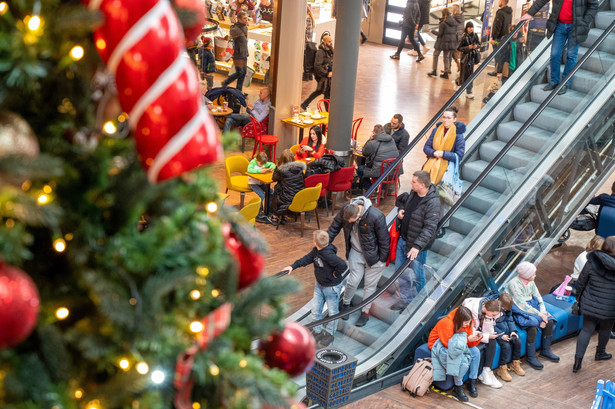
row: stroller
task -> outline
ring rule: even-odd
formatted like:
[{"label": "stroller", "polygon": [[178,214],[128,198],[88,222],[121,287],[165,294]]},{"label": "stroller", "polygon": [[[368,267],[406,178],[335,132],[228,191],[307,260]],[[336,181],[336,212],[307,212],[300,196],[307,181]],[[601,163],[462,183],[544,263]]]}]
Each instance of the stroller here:
[{"label": "stroller", "polygon": [[216,87],[218,88],[213,88],[204,95],[210,100],[221,106],[225,100],[228,104],[229,108],[231,108],[234,113],[239,113],[242,106],[246,108],[246,100],[242,92],[235,88],[229,87]]}]

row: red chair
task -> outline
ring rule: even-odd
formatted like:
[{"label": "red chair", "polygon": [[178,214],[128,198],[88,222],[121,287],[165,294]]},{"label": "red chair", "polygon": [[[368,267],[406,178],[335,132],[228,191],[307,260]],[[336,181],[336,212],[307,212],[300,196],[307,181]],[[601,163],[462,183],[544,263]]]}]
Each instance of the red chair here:
[{"label": "red chair", "polygon": [[[320,183],[322,184],[321,192],[320,194],[320,198],[326,195],[327,189],[329,183],[330,177],[330,173],[323,174],[317,174],[309,176],[304,179],[305,187],[313,187]],[[325,200],[325,204],[327,215],[329,216],[327,200],[325,196],[324,202]]]},{"label": "red chair", "polygon": [[[330,192],[343,192],[347,191],[351,188],[354,175],[354,166],[342,168],[331,173],[327,189]],[[332,193],[332,212],[335,212],[336,199],[336,195]]]},{"label": "red chair", "polygon": [[352,123],[352,128],[351,139],[355,141],[357,140],[358,132],[358,130],[362,122],[363,118],[364,117],[359,117],[361,118],[354,119]]},{"label": "red chair", "polygon": [[252,155],[252,159],[254,157],[258,149],[259,154],[262,151],[264,146],[272,146],[272,154],[270,159],[275,163],[276,159],[276,153],[277,143],[279,142],[279,138],[273,135],[268,135],[263,132],[261,124],[256,119],[251,116],[251,123],[255,131],[255,143]]},{"label": "red chair", "polygon": [[330,100],[328,99],[320,99],[317,103],[317,108],[319,112],[329,112],[330,104]]},{"label": "red chair", "polygon": [[[245,150],[245,138],[255,138],[256,134],[255,129],[251,122],[242,127],[238,127],[240,134],[242,138],[242,144],[241,149],[243,153]],[[260,122],[261,128],[261,132],[267,135],[269,116],[267,116]]]},{"label": "red chair", "polygon": [[[398,164],[398,165],[387,177],[378,187],[377,192],[377,201],[376,205],[378,208],[382,191],[384,185],[384,195],[383,199],[387,197],[388,191],[388,184],[394,184],[394,191],[393,195],[397,198],[397,193],[399,182],[399,173],[400,169],[403,164],[403,161]],[[381,169],[381,176],[396,159],[396,158],[392,159],[387,159],[382,162]]]}]

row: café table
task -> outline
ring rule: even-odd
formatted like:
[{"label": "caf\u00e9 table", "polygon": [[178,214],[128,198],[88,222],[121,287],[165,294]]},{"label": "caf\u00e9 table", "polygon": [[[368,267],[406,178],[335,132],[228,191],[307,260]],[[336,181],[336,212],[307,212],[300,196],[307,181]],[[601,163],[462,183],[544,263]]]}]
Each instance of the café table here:
[{"label": "caf\u00e9 table", "polygon": [[272,178],[273,172],[263,173],[251,173],[245,172],[244,174],[257,180],[265,184],[265,198],[263,206],[263,211],[266,215],[268,213],[270,206],[271,199],[270,196],[271,185],[273,182]]},{"label": "caf\u00e9 table", "polygon": [[220,128],[221,130],[224,126],[224,124],[227,116],[233,113],[232,109],[227,107],[226,109],[222,106],[214,105],[209,108],[209,110],[210,114],[215,118],[216,122]]},{"label": "caf\u00e9 table", "polygon": [[[312,127],[316,125],[328,125],[329,112],[320,112],[319,113],[311,114],[309,118],[299,115],[299,118],[287,118],[281,120],[285,123],[300,129],[299,130],[299,143],[303,140],[304,136],[304,130]],[[301,118],[306,118],[305,120]]]},{"label": "caf\u00e9 table", "polygon": [[354,149],[353,148],[352,152],[349,165],[351,166],[356,163],[358,165],[356,166],[364,165],[366,157],[362,154],[362,150]]}]

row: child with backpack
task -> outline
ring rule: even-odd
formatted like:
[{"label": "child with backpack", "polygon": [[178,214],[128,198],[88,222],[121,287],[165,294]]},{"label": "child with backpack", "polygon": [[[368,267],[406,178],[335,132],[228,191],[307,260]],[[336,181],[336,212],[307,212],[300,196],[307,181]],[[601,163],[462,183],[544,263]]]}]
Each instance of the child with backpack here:
[{"label": "child with backpack", "polygon": [[[313,321],[319,321],[322,317],[322,311],[325,303],[327,304],[328,314],[330,316],[338,314],[339,310],[339,304],[342,287],[343,274],[347,269],[347,265],[345,261],[336,255],[337,249],[334,245],[329,243],[329,236],[327,232],[322,230],[318,230],[314,232],[314,248],[306,255],[283,269],[290,274],[294,269],[312,264],[314,265],[314,272],[316,280],[314,288],[314,297],[312,301],[312,317]],[[321,325],[314,327],[312,331],[317,342],[323,346],[327,346],[332,343],[334,339],[334,335],[337,325],[337,319],[326,324],[325,328]]]},{"label": "child with backpack", "polygon": [[[501,315],[496,324],[495,328],[496,332],[503,334],[496,339],[501,349],[498,368],[492,372],[503,380],[507,382],[513,381],[508,369],[520,376],[524,376],[525,372],[521,367],[521,363],[520,359],[521,353],[521,342],[518,334],[518,330],[512,315],[513,299],[508,293],[501,293],[498,298],[501,304]],[[512,360],[510,366],[506,365],[512,352]]]},{"label": "child with backpack", "polygon": [[213,75],[216,71],[215,58],[211,50],[213,47],[211,38],[205,37],[201,37],[202,41],[202,45],[199,50],[199,57],[201,72],[202,77],[206,80],[207,84],[207,89],[208,91],[213,88]]}]

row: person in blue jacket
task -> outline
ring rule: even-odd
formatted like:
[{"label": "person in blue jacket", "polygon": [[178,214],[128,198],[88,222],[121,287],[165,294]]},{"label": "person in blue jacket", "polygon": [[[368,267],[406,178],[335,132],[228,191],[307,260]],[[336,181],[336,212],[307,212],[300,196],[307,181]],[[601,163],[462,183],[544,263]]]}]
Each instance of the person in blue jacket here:
[{"label": "person in blue jacket", "polygon": [[[501,316],[496,323],[495,328],[496,333],[503,333],[496,340],[501,349],[498,368],[493,373],[508,382],[513,380],[509,372],[509,368],[519,376],[524,376],[525,372],[521,367],[521,363],[520,359],[521,353],[521,344],[517,327],[514,321],[512,314],[513,301],[512,296],[506,293],[502,293],[498,298],[501,304]],[[510,367],[506,364],[509,360],[511,355],[511,362]]]}]

